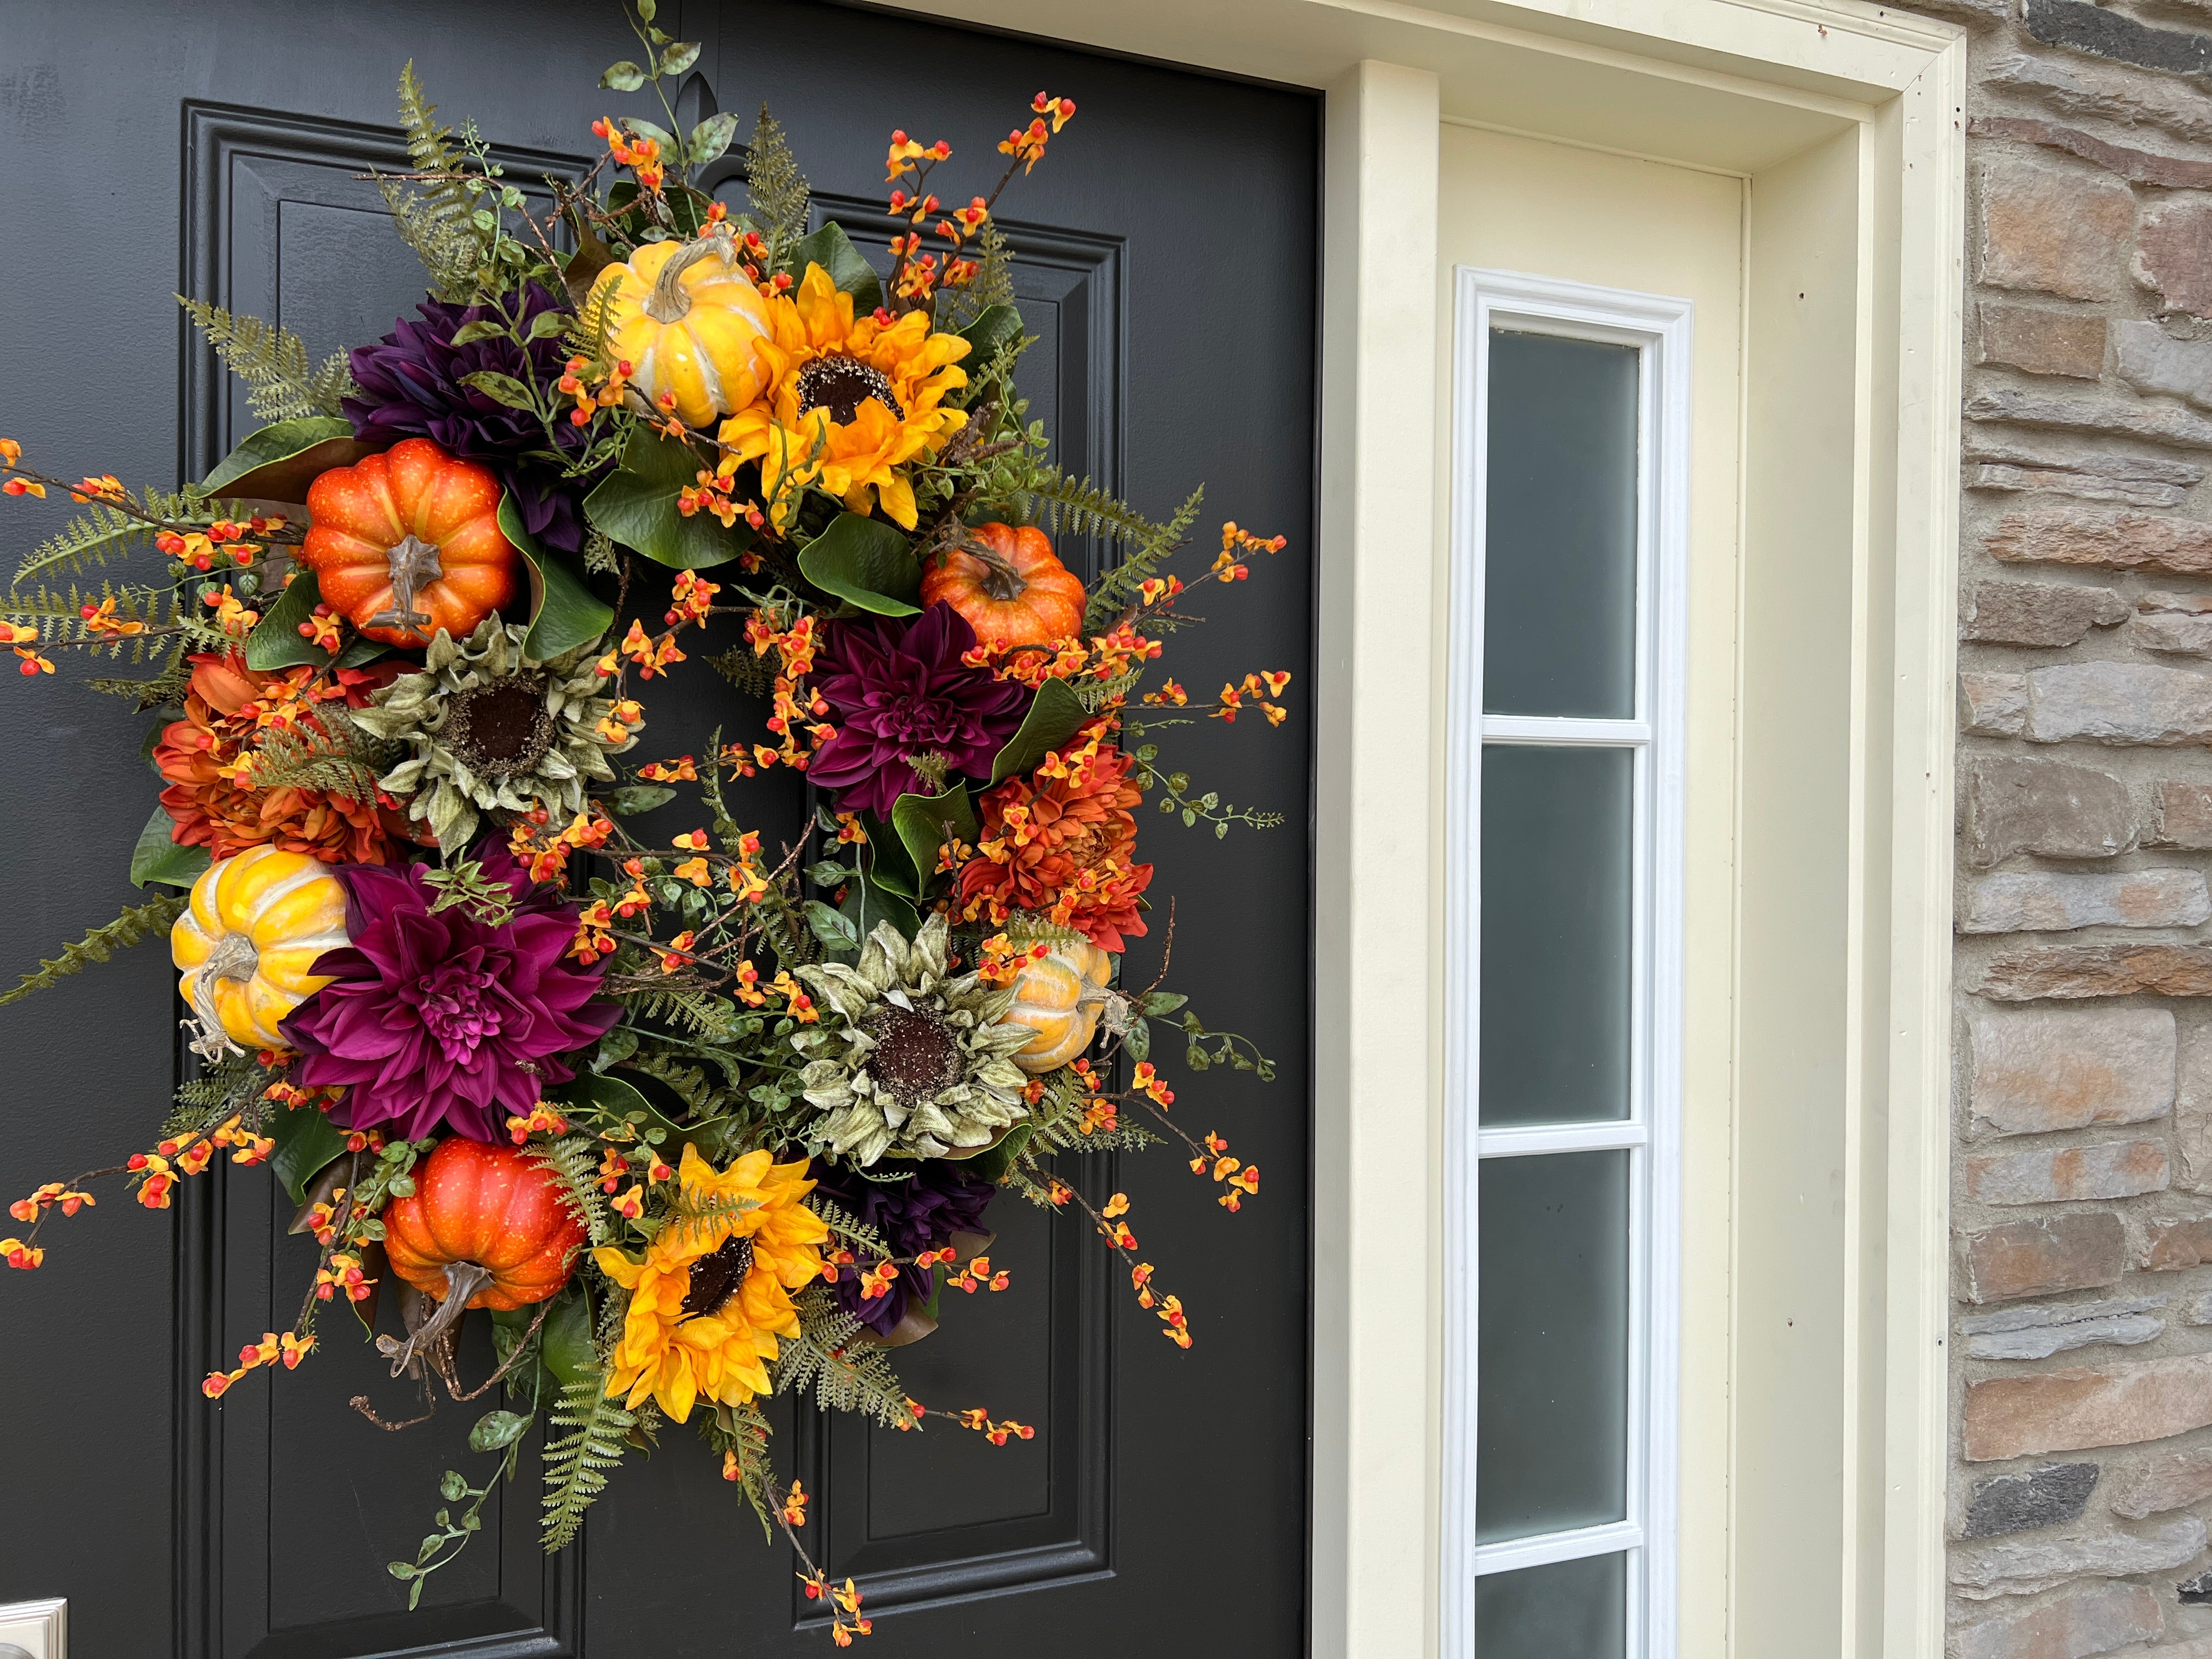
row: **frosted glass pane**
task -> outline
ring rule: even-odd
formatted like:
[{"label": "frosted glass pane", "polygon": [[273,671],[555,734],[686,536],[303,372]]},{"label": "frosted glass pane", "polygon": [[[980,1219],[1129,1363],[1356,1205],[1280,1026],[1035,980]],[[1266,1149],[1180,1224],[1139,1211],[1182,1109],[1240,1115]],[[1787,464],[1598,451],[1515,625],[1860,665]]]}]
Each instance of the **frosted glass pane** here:
[{"label": "frosted glass pane", "polygon": [[1628,1114],[1630,1079],[1632,753],[1626,749],[1555,749],[1498,744],[1484,750],[1481,793],[1481,912],[1480,1116],[1485,1125],[1615,1120]]},{"label": "frosted glass pane", "polygon": [[1639,353],[1631,347],[1494,329],[1491,340],[1484,708],[1495,714],[1633,718]]},{"label": "frosted glass pane", "polygon": [[1475,1650],[1479,1659],[1621,1659],[1626,1650],[1626,1556],[1613,1554],[1485,1576],[1477,1580]]},{"label": "frosted glass pane", "polygon": [[1624,1150],[1490,1158],[1481,1164],[1480,1175],[1477,1534],[1485,1542],[1591,1526],[1624,1519],[1628,1376],[1630,1153]]}]

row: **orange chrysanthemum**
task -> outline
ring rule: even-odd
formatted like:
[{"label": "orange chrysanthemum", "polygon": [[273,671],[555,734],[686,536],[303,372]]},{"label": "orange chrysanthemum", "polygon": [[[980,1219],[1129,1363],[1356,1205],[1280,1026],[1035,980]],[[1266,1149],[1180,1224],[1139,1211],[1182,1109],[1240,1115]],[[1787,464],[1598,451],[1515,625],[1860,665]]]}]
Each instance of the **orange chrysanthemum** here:
[{"label": "orange chrysanthemum", "polygon": [[1152,866],[1134,864],[1135,822],[1132,810],[1143,797],[1128,775],[1134,763],[1127,754],[1109,745],[1103,724],[1086,729],[1081,744],[1030,778],[1011,779],[981,797],[981,838],[976,854],[960,871],[958,896],[963,919],[1001,923],[1015,910],[1036,912],[1079,931],[1105,951],[1124,950],[1125,938],[1146,933],[1137,902],[1152,878]]},{"label": "orange chrysanthemum", "polygon": [[329,862],[385,863],[390,840],[389,824],[376,805],[311,788],[254,787],[251,763],[260,733],[274,727],[312,724],[313,702],[342,693],[316,687],[314,671],[304,667],[270,675],[248,669],[237,652],[196,656],[183,718],[167,726],[155,752],[155,764],[167,783],[160,803],[175,822],[172,838],[180,845],[205,845],[216,860],[264,843]]}]

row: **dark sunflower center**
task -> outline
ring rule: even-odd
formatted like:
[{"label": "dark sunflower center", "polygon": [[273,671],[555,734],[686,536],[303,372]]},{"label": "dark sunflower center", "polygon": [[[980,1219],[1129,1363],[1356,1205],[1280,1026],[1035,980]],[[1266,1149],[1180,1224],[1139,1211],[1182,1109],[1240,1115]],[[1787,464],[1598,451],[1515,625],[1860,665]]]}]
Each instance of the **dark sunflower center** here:
[{"label": "dark sunflower center", "polygon": [[849,424],[855,419],[860,404],[872,396],[896,417],[903,421],[905,415],[888,377],[873,367],[847,356],[827,356],[813,359],[802,367],[796,383],[801,414],[818,409],[828,409],[836,424]]},{"label": "dark sunflower center", "polygon": [[872,1018],[867,1027],[878,1043],[868,1066],[878,1083],[902,1106],[909,1107],[933,1098],[938,1092],[959,1082],[963,1075],[962,1054],[957,1036],[936,1017],[884,1003]]},{"label": "dark sunflower center", "polygon": [[513,675],[453,694],[445,735],[446,744],[475,770],[495,774],[526,773],[533,768],[550,749],[555,720],[544,708],[543,689],[534,678]]},{"label": "dark sunflower center", "polygon": [[731,1236],[713,1252],[692,1263],[688,1273],[686,1291],[681,1302],[678,1323],[719,1313],[738,1292],[750,1272],[756,1250],[752,1237]]}]

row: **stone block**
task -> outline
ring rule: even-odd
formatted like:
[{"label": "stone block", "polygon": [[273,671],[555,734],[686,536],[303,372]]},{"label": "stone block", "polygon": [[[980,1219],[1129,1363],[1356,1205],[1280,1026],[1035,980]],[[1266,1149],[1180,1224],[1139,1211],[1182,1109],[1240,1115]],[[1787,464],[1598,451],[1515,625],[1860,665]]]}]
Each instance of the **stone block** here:
[{"label": "stone block", "polygon": [[1957,1243],[1964,1300],[1978,1304],[2108,1285],[2118,1281],[2126,1266],[2126,1231],[2118,1217],[2108,1212],[2036,1218],[1960,1231]]},{"label": "stone block", "polygon": [[2212,1262],[2212,1218],[2160,1218],[2148,1222],[2146,1231],[2146,1244],[2140,1265],[2147,1271],[2179,1271]]},{"label": "stone block", "polygon": [[2036,1593],[2084,1575],[2118,1577],[2171,1570],[2186,1564],[2204,1550],[2207,1535],[2204,1522],[2192,1515],[2162,1523],[2144,1534],[2114,1532],[2081,1537],[2020,1540],[1953,1552],[1948,1578],[1962,1595],[1973,1599]]},{"label": "stone block", "polygon": [[2030,1472],[1995,1477],[1976,1489],[1969,1500],[1960,1536],[1970,1540],[2065,1523],[2079,1516],[2100,1476],[2100,1466],[2091,1462],[2047,1465]]},{"label": "stone block", "polygon": [[2164,201],[2144,214],[2130,270],[2139,283],[2159,292],[2166,307],[2202,317],[2212,314],[2212,202],[2193,196]]},{"label": "stone block", "polygon": [[1994,956],[1971,978],[1966,988],[1998,1001],[2115,997],[2142,994],[2186,997],[2212,996],[2212,945],[2113,944],[2020,948]]},{"label": "stone block", "polygon": [[2165,1631],[2164,1614],[2154,1593],[2142,1585],[2109,1583],[2085,1588],[2030,1610],[1996,1614],[1955,1624],[1947,1634],[1948,1659],[2088,1659],[2159,1637]]},{"label": "stone block", "polygon": [[2185,520],[2156,518],[2139,514],[2100,512],[2083,507],[2038,505],[2003,517],[1985,539],[1984,547],[1993,558],[2003,562],[2052,562],[2124,569],[2145,568],[2184,574],[2212,573],[2212,526]]},{"label": "stone block", "polygon": [[2172,1180],[2170,1156],[2163,1141],[2135,1139],[2055,1148],[2043,1147],[1969,1157],[1963,1161],[1965,1196],[1981,1202],[2004,1206],[2124,1198],[2166,1189]]},{"label": "stone block", "polygon": [[2030,1304],[1967,1317],[1958,1322],[1969,1358],[2028,1361],[2093,1345],[2133,1346],[2156,1339],[2166,1328],[2155,1313],[2167,1298],[2154,1297],[2083,1303]]},{"label": "stone block", "polygon": [[2139,599],[2130,633],[2133,644],[2148,652],[2212,658],[2212,597],[2156,592]]},{"label": "stone block", "polygon": [[2203,77],[2212,74],[2212,38],[2197,33],[2154,27],[2126,15],[2112,12],[2081,0],[2023,0],[2021,19],[2033,39],[2122,62],[2179,75]]},{"label": "stone block", "polygon": [[2039,758],[2003,757],[1975,760],[1966,769],[1960,790],[1965,847],[1970,861],[1985,868],[2023,851],[2047,857],[2082,859],[2108,857],[2127,850],[2134,844],[2136,826],[2131,800],[2125,785],[2107,772],[2069,763]]},{"label": "stone block", "polygon": [[2185,1188],[2200,1193],[2212,1192],[2212,1030],[2193,1027],[2179,1044],[2173,1141],[2178,1164],[2178,1180]]},{"label": "stone block", "polygon": [[1967,1384],[1961,1437],[1963,1455],[1968,1462],[1996,1462],[2020,1456],[2146,1443],[2170,1437],[2212,1424],[2212,1354],[2197,1354],[1970,1381]]},{"label": "stone block", "polygon": [[2014,388],[2001,387],[1982,391],[1966,399],[1962,410],[1971,421],[2007,422],[2027,427],[2127,436],[2185,448],[2212,449],[2212,421],[2188,410],[2155,405],[2053,397]]},{"label": "stone block", "polygon": [[1973,736],[2020,736],[2024,733],[2028,714],[2029,688],[2027,676],[2019,673],[1961,672],[1959,679],[1959,714],[1961,731]]},{"label": "stone block", "polygon": [[2125,291],[2120,255],[2135,225],[2133,192],[2117,180],[2059,170],[2011,158],[1993,158],[1984,162],[1980,172],[1981,237],[1979,280],[1993,287],[2042,292],[2082,300],[2113,300]]},{"label": "stone block", "polygon": [[2152,833],[2148,839],[2148,845],[2191,850],[2212,850],[2212,785],[2168,780],[2157,784],[2153,794]]},{"label": "stone block", "polygon": [[2076,155],[2133,183],[2175,189],[2212,189],[2212,162],[2110,143],[2081,131],[2042,118],[1992,115],[1974,117],[1968,130],[1972,137],[2030,143]]},{"label": "stone block", "polygon": [[2119,374],[2141,392],[2170,393],[2203,407],[2212,407],[2212,342],[2174,339],[2154,321],[2123,320],[2113,325],[2112,334]]},{"label": "stone block", "polygon": [[2127,603],[2112,588],[2071,584],[1985,580],[1975,583],[1966,605],[1961,639],[1990,643],[2060,647],[2078,644],[2094,627],[2111,627],[2129,617]]},{"label": "stone block", "polygon": [[2174,507],[2184,503],[2190,488],[2203,481],[2205,471],[2194,464],[2142,455],[2057,451],[2046,446],[1996,440],[1986,431],[1977,434],[1966,451],[1968,488],[2065,495],[2085,500],[2147,507]]},{"label": "stone block", "polygon": [[2139,1521],[2154,1515],[2188,1507],[2212,1497],[2212,1447],[2163,1452],[2132,1474],[2116,1481],[2110,1493],[2112,1513],[2124,1519]]},{"label": "stone block", "polygon": [[2040,1133],[2098,1124],[2150,1121],[2172,1110],[2176,1087],[2177,1026],[2172,1012],[2156,1008],[1978,1010],[1968,1019],[1971,1077],[1969,1100],[1975,1132],[2003,1134]]},{"label": "stone block", "polygon": [[2189,1325],[2200,1327],[2212,1323],[2212,1291],[2200,1291],[2184,1305],[2180,1311],[2184,1322]]},{"label": "stone block", "polygon": [[1983,83],[2026,92],[2043,104],[2070,115],[2094,117],[2124,126],[2151,125],[2185,138],[2212,142],[2212,100],[2172,82],[2106,70],[2100,66],[2052,58],[2002,53],[1980,65]]},{"label": "stone block", "polygon": [[2036,743],[2085,740],[2110,744],[2168,746],[2200,744],[2212,738],[2212,676],[2169,667],[2109,661],[2060,664],[2030,672],[2026,736]]},{"label": "stone block", "polygon": [[2101,376],[2106,356],[2106,330],[2103,318],[2076,315],[2038,307],[1985,301],[1978,307],[1979,327],[1979,362],[2018,368],[2027,373],[2093,380]]},{"label": "stone block", "polygon": [[2203,874],[2191,870],[2154,869],[2114,874],[2065,874],[2041,871],[2002,872],[1983,877],[1962,887],[1960,896],[1959,929],[1966,933],[2069,930],[2094,926],[2144,927],[2191,927],[2212,918],[2212,898]]}]

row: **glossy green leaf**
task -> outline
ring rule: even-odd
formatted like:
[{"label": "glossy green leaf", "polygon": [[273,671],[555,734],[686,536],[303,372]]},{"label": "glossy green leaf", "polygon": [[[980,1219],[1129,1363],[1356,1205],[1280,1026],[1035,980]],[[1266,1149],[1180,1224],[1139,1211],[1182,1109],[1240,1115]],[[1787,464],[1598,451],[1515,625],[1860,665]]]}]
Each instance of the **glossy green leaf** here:
[{"label": "glossy green leaf", "polygon": [[891,826],[920,884],[915,892],[925,891],[937,872],[940,851],[949,835],[972,845],[978,837],[977,822],[966,784],[958,782],[940,795],[902,794],[894,802]]},{"label": "glossy green leaf", "polygon": [[750,532],[725,526],[706,512],[687,517],[678,512],[677,497],[682,489],[695,483],[698,470],[712,462],[687,442],[660,438],[651,428],[641,428],[629,441],[621,467],[598,484],[585,499],[584,510],[588,521],[618,544],[671,568],[697,569],[721,564],[738,557],[751,542]]},{"label": "glossy green leaf", "polygon": [[910,939],[919,932],[921,923],[916,907],[905,897],[885,889],[866,878],[848,886],[843,903],[836,913],[853,930],[852,942],[842,949],[856,956],[860,943],[879,925],[888,920],[902,936]]},{"label": "glossy green leaf", "polygon": [[1003,1179],[1034,1133],[1034,1123],[1024,1121],[1014,1125],[997,1145],[985,1149],[963,1163],[966,1170],[994,1183]]},{"label": "glossy green leaf", "polygon": [[918,614],[921,572],[904,532],[885,520],[843,512],[799,552],[799,563],[803,574],[822,590],[873,614],[897,617]]},{"label": "glossy green leaf", "polygon": [[675,798],[677,791],[665,786],[639,785],[620,787],[605,799],[611,810],[615,816],[630,816],[648,811]]},{"label": "glossy green leaf", "polygon": [[477,1420],[469,1431],[468,1443],[471,1449],[480,1453],[501,1449],[518,1440],[528,1431],[533,1419],[532,1416],[496,1408]]},{"label": "glossy green leaf", "polygon": [[237,498],[303,502],[308,484],[323,471],[349,465],[370,453],[373,447],[356,440],[351,422],[337,416],[310,416],[277,422],[247,435],[192,492],[204,497],[223,494]]},{"label": "glossy green leaf", "polygon": [[511,494],[503,491],[497,516],[501,532],[522,555],[531,579],[532,601],[531,623],[524,644],[525,653],[539,661],[549,660],[604,635],[614,619],[612,610],[591,593],[582,572],[570,555],[545,550],[526,530]]},{"label": "glossy green leaf", "polygon": [[866,314],[884,304],[881,279],[872,265],[852,243],[842,227],[832,222],[793,244],[787,257],[787,267],[796,283],[802,280],[809,264],[821,264],[837,289],[853,295],[855,314]]},{"label": "glossy green leaf", "polygon": [[646,76],[640,66],[629,60],[621,60],[611,66],[603,73],[599,83],[601,88],[623,92],[635,91],[643,85]]},{"label": "glossy green leaf", "polygon": [[331,663],[331,654],[299,632],[321,601],[317,578],[313,571],[301,569],[276,599],[248,636],[245,651],[248,667],[264,672],[300,665],[319,666]]},{"label": "glossy green leaf", "polygon": [[1049,752],[1059,749],[1094,717],[1084,708],[1076,692],[1062,679],[1054,678],[1044,681],[1020,728],[995,758],[991,780],[993,786],[1034,769]]},{"label": "glossy green leaf", "polygon": [[972,350],[964,363],[972,374],[1005,344],[1021,338],[1024,331],[1023,319],[1015,306],[1000,302],[987,307],[960,331],[960,337],[969,341]]},{"label": "glossy green leaf", "polygon": [[264,1120],[269,1135],[276,1144],[269,1163],[295,1205],[302,1200],[307,1184],[346,1150],[344,1137],[330,1121],[325,1111],[310,1104],[273,1109]]},{"label": "glossy green leaf", "polygon": [[181,846],[171,837],[175,822],[166,811],[157,805],[135,845],[129,877],[134,885],[142,888],[152,882],[187,888],[210,866],[210,856],[205,846]]}]

